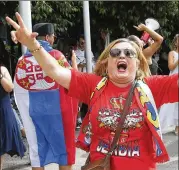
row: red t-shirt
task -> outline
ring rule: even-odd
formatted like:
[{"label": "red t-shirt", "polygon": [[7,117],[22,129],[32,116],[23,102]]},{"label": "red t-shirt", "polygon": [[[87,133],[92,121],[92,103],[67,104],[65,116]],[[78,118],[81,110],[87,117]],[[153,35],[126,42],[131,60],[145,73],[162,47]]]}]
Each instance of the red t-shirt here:
[{"label": "red t-shirt", "polygon": [[[119,170],[119,168],[122,170],[148,170],[155,169],[155,163],[152,159],[151,150],[153,150],[152,134],[145,121],[143,114],[139,108],[136,100],[134,96],[132,104],[130,108],[130,112],[127,116],[125,122],[123,126],[123,131],[119,140],[116,148],[111,159],[111,170]],[[90,120],[92,127],[92,131],[90,150],[90,157],[91,161],[97,160],[104,157],[104,154],[108,152],[111,143],[114,136],[115,131],[116,127],[121,115],[130,87],[120,88],[114,85],[112,82],[108,81],[107,85],[98,98],[95,102],[90,113]],[[176,81],[178,76],[164,77],[156,76],[146,79],[146,81],[154,96],[156,103],[157,107],[161,106],[164,103],[171,101],[171,102],[178,101],[178,97],[176,94],[176,90],[178,90]],[[93,74],[88,74],[72,71],[72,78],[69,90],[69,95],[79,98],[83,102],[89,104],[91,94],[94,89],[98,83],[102,78]],[[161,87],[160,83],[161,84],[165,87]]]}]

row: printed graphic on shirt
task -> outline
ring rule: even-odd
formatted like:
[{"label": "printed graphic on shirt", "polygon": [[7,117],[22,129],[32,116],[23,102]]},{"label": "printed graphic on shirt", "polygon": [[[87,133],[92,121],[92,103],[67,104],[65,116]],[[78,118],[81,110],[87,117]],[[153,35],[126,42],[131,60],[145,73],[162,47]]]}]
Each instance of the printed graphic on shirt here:
[{"label": "printed graphic on shirt", "polygon": [[92,134],[91,129],[91,125],[90,121],[88,125],[87,125],[82,129],[84,134],[85,134],[84,140],[87,145],[89,145],[91,142],[91,138]]},{"label": "printed graphic on shirt", "polygon": [[[127,143],[126,145],[126,143],[118,145],[117,146],[113,152],[113,155],[117,156],[126,157],[126,156],[129,157],[139,157],[140,155],[140,149],[138,141],[136,140],[137,141],[132,141]],[[101,153],[106,154],[109,152],[109,144],[101,140],[100,140],[97,147],[96,151]]]},{"label": "printed graphic on shirt", "polygon": [[[124,107],[124,103],[126,100],[126,99],[122,97],[122,95],[118,98],[112,98],[111,97],[110,102],[113,108],[102,108],[99,110],[97,120],[100,122],[99,127],[102,128],[102,127],[110,129],[111,131],[115,131],[119,122],[120,122],[121,117],[123,108]],[[144,118],[141,111],[138,109],[131,109],[129,114],[127,115],[124,123],[123,128],[127,129],[130,128],[140,128],[142,125]]]},{"label": "printed graphic on shirt", "polygon": [[[114,135],[119,122],[120,122],[126,100],[121,94],[119,97],[114,97],[110,99],[111,108],[104,107],[99,110],[97,119],[99,123],[99,127],[101,128],[105,128],[110,130],[110,132],[109,136],[107,140],[101,139],[98,144],[96,150],[97,152],[106,153],[109,151],[109,144],[111,144],[113,140]],[[140,157],[140,152],[139,141],[137,140],[132,141],[128,141],[129,136],[129,132],[130,130],[134,130],[137,128],[142,128],[142,127],[144,123],[144,117],[142,113],[139,108],[135,108],[135,106],[131,105],[131,108],[129,114],[127,115],[123,125],[123,129],[117,146],[113,153],[116,156]]]}]

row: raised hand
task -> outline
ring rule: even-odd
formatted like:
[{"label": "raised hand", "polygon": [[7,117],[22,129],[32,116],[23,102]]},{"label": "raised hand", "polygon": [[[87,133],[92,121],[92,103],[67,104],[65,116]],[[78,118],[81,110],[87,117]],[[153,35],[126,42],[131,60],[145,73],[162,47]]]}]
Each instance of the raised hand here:
[{"label": "raised hand", "polygon": [[24,45],[28,47],[29,49],[33,49],[35,45],[36,43],[37,45],[37,42],[35,38],[36,37],[38,36],[38,33],[33,33],[27,29],[22,19],[22,18],[18,12],[15,13],[17,19],[18,23],[17,23],[10,18],[8,17],[6,17],[6,21],[17,31],[11,31],[11,37],[14,43],[18,43],[19,42]]},{"label": "raised hand", "polygon": [[76,61],[76,55],[74,51],[75,50],[72,50],[72,54],[71,59],[74,61]]},{"label": "raised hand", "polygon": [[141,24],[137,25],[139,26],[132,26],[135,28],[139,31],[145,31],[147,27],[145,26],[147,25]]},{"label": "raised hand", "polygon": [[72,68],[76,69],[77,71],[78,69],[76,59],[76,55],[74,51],[75,50],[72,50],[72,54],[71,58],[72,64]]}]

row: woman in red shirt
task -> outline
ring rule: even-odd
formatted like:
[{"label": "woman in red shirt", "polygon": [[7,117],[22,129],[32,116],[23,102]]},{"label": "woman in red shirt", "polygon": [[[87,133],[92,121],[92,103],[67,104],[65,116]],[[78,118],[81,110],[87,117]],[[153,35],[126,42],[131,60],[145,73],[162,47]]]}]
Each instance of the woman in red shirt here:
[{"label": "woman in red shirt", "polygon": [[[134,80],[138,80],[135,88],[134,95],[129,112],[124,123],[121,135],[117,145],[111,156],[111,169],[114,170],[155,170],[157,162],[165,162],[169,160],[168,154],[162,141],[158,119],[157,110],[163,103],[174,102],[178,101],[178,74],[169,77],[167,76],[149,76],[149,69],[146,60],[138,46],[133,42],[126,39],[119,39],[111,42],[101,55],[96,65],[95,74],[82,73],[74,70],[68,70],[60,66],[40,45],[35,38],[38,33],[32,33],[26,28],[20,15],[17,12],[16,15],[19,25],[7,16],[6,21],[17,30],[11,33],[13,40],[27,46],[48,76],[52,78],[68,90],[68,94],[79,99],[90,106],[90,116],[88,121],[89,125],[86,131],[82,131],[84,138],[80,138],[76,145],[90,152],[90,161],[92,162],[105,157],[106,153],[108,153],[116,128],[121,116],[124,104],[131,86]],[[103,76],[107,77],[107,82],[99,84]],[[97,98],[94,105],[90,105],[95,97],[95,93],[98,93]]]}]

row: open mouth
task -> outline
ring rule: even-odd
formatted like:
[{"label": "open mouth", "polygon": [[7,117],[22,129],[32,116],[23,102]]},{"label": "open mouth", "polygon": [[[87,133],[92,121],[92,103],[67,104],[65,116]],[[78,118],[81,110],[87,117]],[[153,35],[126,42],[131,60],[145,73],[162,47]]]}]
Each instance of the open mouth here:
[{"label": "open mouth", "polygon": [[127,63],[125,62],[118,62],[117,67],[118,71],[121,72],[125,72],[127,68]]}]

